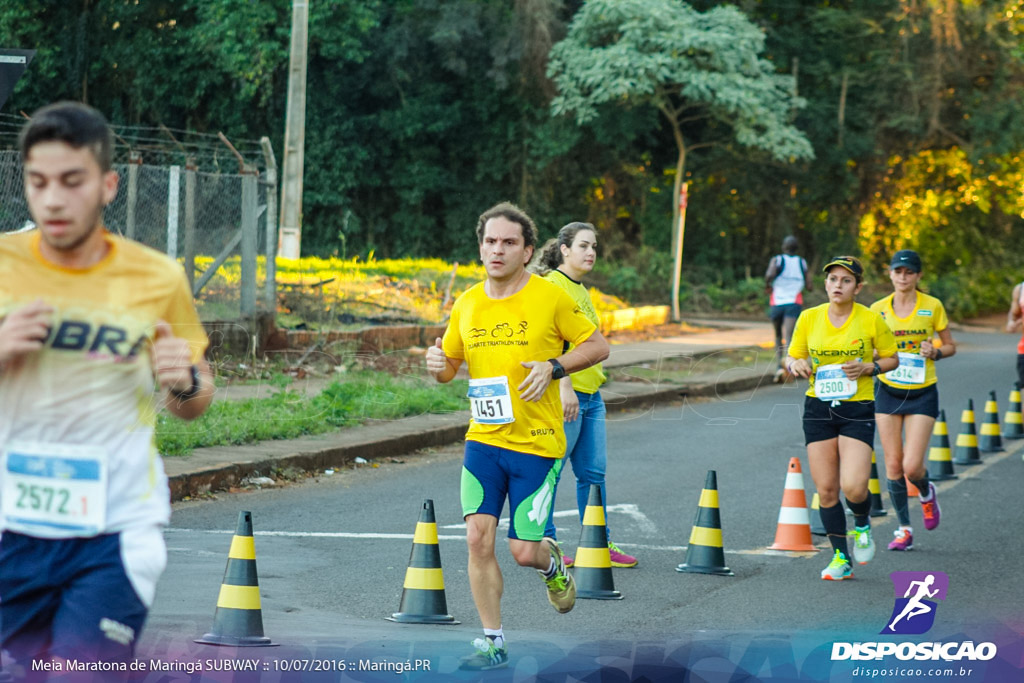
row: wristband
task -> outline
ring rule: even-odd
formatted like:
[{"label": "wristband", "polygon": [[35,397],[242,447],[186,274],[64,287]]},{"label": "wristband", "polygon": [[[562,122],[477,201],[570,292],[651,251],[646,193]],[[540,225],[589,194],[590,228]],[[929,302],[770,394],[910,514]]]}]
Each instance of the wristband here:
[{"label": "wristband", "polygon": [[190,366],[192,384],[188,390],[184,391],[178,391],[174,389],[169,389],[169,392],[176,398],[180,400],[188,400],[193,398],[199,393],[201,386],[198,368],[194,365]]},{"label": "wristband", "polygon": [[934,362],[936,362],[942,359],[943,358],[943,354],[941,349],[937,348],[935,350],[935,354]]},{"label": "wristband", "polygon": [[561,363],[554,359],[549,359],[549,363],[553,366],[552,376],[552,380],[559,380],[566,376],[565,370]]},{"label": "wristband", "polygon": [[876,360],[873,365],[874,365],[874,375],[877,376],[882,374],[882,371],[878,362]]}]

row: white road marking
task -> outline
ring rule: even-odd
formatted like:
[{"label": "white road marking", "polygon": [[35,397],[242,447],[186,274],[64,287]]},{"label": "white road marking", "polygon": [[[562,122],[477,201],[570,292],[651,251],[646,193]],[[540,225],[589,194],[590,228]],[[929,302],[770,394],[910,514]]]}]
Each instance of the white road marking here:
[{"label": "white road marking", "polygon": [[[620,513],[631,517],[640,530],[640,535],[652,537],[657,535],[657,527],[647,516],[640,511],[638,505],[621,503],[606,506],[607,513]],[[569,517],[578,518],[578,510],[573,509],[553,512],[552,517],[557,518]],[[466,523],[457,523],[439,527],[446,529],[466,529]],[[510,521],[507,517],[499,520],[498,529],[508,529]]]}]

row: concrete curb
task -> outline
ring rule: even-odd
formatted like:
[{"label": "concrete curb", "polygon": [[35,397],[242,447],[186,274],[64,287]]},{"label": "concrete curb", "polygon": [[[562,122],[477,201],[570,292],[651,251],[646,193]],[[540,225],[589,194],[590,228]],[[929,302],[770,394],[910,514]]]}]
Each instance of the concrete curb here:
[{"label": "concrete curb", "polygon": [[[197,449],[196,455],[188,458],[165,458],[164,463],[168,473],[172,502],[202,495],[240,485],[244,479],[288,469],[312,471],[349,466],[358,457],[370,460],[409,454],[421,449],[443,446],[461,441],[464,437],[469,418],[468,410],[457,413],[419,416],[395,421],[382,421],[314,438],[265,442],[250,445],[220,448]],[[755,389],[771,381],[771,374],[754,374],[728,381],[697,382],[679,385],[632,388],[625,382],[611,382],[603,390],[609,412],[636,410],[691,397],[712,397]]]}]

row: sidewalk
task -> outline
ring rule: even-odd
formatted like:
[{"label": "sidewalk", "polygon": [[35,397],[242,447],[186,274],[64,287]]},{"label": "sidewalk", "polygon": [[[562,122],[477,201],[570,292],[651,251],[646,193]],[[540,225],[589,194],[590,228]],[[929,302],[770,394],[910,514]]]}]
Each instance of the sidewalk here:
[{"label": "sidewalk", "polygon": [[[267,441],[239,446],[203,448],[188,456],[164,458],[173,501],[239,485],[245,478],[268,476],[275,470],[291,468],[310,471],[342,467],[359,457],[368,460],[408,454],[421,449],[454,443],[463,439],[469,420],[468,410],[449,414],[429,414],[397,420],[372,420],[360,426],[302,439]],[[613,344],[610,357],[603,365],[609,369],[641,366],[656,367],[660,360],[706,354],[721,350],[757,346],[770,350],[773,344],[773,332],[770,323],[700,320],[701,324],[720,328],[714,331],[639,342]],[[714,396],[753,388],[769,382],[773,367],[769,362],[757,368],[741,367],[730,369],[727,380],[719,373],[694,373],[681,382],[665,383],[613,381],[601,388],[609,411],[637,409],[686,397]],[[266,396],[276,391],[271,386],[223,387],[217,401]],[[308,393],[317,392],[331,380],[310,380],[292,388]]]}]

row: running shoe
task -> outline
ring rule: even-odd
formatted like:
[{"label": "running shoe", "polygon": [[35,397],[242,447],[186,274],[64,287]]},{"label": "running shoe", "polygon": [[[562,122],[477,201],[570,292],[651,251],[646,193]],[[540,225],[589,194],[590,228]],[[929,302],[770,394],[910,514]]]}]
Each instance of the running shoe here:
[{"label": "running shoe", "polygon": [[[613,567],[626,568],[635,567],[638,563],[636,558],[622,552],[613,542],[609,541],[608,546],[610,554],[611,566]],[[567,561],[566,566],[570,566]]]},{"label": "running shoe", "polygon": [[[566,568],[570,568],[574,565],[574,561],[573,557],[564,554],[564,550],[563,552],[562,558],[564,564]],[[558,545],[560,551],[562,550],[560,542],[555,541]]]},{"label": "running shoe", "polygon": [[785,369],[779,368],[775,373],[772,379],[773,383],[780,384],[785,383],[787,378],[787,373]]},{"label": "running shoe", "polygon": [[888,544],[888,549],[892,551],[910,551],[913,547],[912,531],[908,528],[899,528],[894,533],[894,540]]},{"label": "running shoe", "polygon": [[508,667],[508,652],[506,647],[498,648],[490,638],[485,637],[475,639],[472,644],[478,651],[461,659],[460,670],[483,671]]},{"label": "running shoe", "polygon": [[549,601],[559,613],[566,613],[572,610],[576,599],[576,587],[572,576],[567,573],[561,550],[555,540],[545,537],[541,542],[547,544],[551,555],[555,558],[556,566],[555,574],[550,578],[546,578],[543,571],[537,570],[545,581]]},{"label": "running shoe", "polygon": [[937,494],[936,489],[933,483],[929,481],[930,500],[926,502],[922,501],[921,504],[924,521],[924,525],[927,530],[932,530],[939,526],[941,515],[940,507],[937,501]]},{"label": "running shoe", "polygon": [[820,572],[822,580],[839,581],[853,578],[852,567],[844,554],[840,551],[836,550],[832,559],[828,566]]},{"label": "running shoe", "polygon": [[852,552],[854,560],[863,565],[868,563],[874,556],[875,552],[875,545],[872,538],[870,526],[855,527],[854,531],[848,533],[852,537],[854,542]]}]

